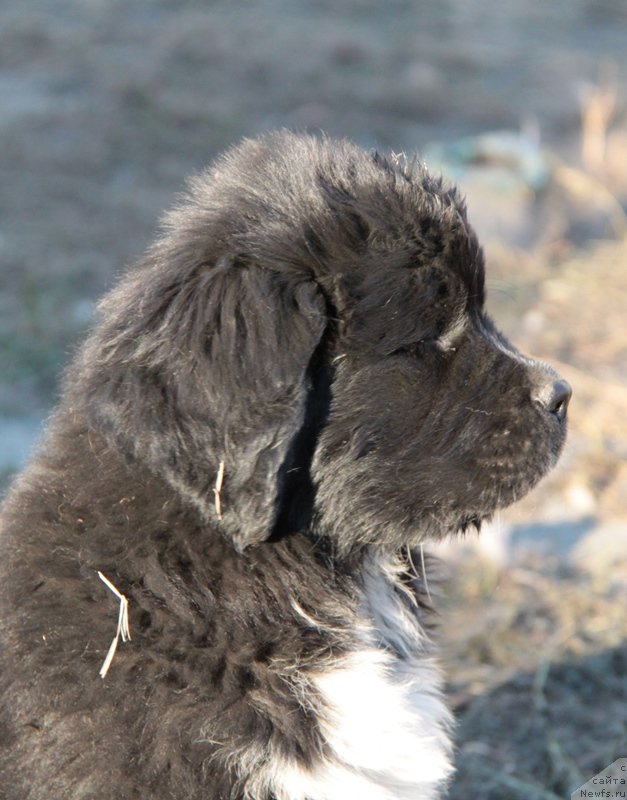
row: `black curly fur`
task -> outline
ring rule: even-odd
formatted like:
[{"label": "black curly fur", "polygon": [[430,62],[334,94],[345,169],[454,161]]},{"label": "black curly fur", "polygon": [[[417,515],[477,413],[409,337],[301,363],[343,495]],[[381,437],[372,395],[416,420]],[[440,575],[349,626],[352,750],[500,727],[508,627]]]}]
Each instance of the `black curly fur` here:
[{"label": "black curly fur", "polygon": [[[458,194],[418,165],[367,153],[348,143],[280,132],[236,147],[190,184],[189,192],[166,218],[164,235],[100,305],[100,321],[67,372],[63,397],[38,454],[12,487],[3,508],[0,548],[0,796],[5,800],[97,800],[104,797],[185,800],[267,800],[271,790],[255,778],[277,758],[311,770],[330,754],[319,724],[322,711],[307,676],[356,647],[354,628],[361,590],[360,565],[372,549],[393,553],[480,522],[527,491],[556,461],[566,432],[562,412],[539,399],[556,378],[548,368],[520,357],[484,315],[483,257]],[[97,676],[112,636],[118,603],[97,577],[100,569],[129,600],[132,641],[120,646],[105,681]],[[218,515],[214,489],[221,462],[225,470]],[[294,609],[294,601],[320,622],[312,627]]]}]

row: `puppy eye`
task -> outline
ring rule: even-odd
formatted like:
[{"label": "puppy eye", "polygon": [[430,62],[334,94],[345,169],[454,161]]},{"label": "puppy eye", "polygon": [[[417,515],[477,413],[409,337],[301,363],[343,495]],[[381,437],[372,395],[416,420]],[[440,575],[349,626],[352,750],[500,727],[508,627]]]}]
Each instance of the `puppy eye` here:
[{"label": "puppy eye", "polygon": [[391,355],[404,355],[414,357],[418,357],[424,354],[426,344],[426,340],[423,339],[400,347],[392,351]]},{"label": "puppy eye", "polygon": [[418,341],[404,345],[391,352],[391,355],[403,355],[413,357],[421,357],[430,352],[441,353],[446,353],[455,352],[457,348],[448,345],[438,337],[427,337]]}]

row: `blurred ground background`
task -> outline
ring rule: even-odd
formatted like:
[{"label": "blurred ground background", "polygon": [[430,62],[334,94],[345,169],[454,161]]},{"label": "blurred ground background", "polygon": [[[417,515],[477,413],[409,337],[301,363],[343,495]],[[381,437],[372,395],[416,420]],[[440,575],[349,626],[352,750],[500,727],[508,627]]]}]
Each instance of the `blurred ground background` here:
[{"label": "blurred ground background", "polygon": [[455,800],[531,800],[563,798],[600,769],[627,752],[627,209],[627,3],[623,0],[387,0],[212,0],[31,0],[0,3],[0,473],[3,486],[24,461],[55,398],[59,370],[92,320],[94,301],[153,238],[160,212],[170,204],[188,176],[235,139],[284,125],[348,136],[365,145],[421,153],[428,164],[460,181],[487,251],[489,298],[494,318],[521,348],[556,365],[574,387],[569,444],[559,467],[531,497],[507,512],[476,541],[456,542],[441,549],[445,579],[440,603],[451,697],[459,719],[458,774],[450,795]]}]

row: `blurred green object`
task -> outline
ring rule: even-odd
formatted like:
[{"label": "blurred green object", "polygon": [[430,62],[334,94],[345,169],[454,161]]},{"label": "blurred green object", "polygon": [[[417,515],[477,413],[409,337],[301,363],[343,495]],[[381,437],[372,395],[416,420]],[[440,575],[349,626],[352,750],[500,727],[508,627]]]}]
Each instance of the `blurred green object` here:
[{"label": "blurred green object", "polygon": [[428,144],[423,153],[424,159],[431,171],[441,171],[450,178],[456,181],[463,181],[472,175],[473,179],[479,177],[493,188],[503,190],[517,190],[524,186],[534,191],[539,191],[547,185],[551,176],[551,168],[548,158],[540,146],[536,136],[506,130],[486,133],[478,136],[464,138],[449,144]]}]

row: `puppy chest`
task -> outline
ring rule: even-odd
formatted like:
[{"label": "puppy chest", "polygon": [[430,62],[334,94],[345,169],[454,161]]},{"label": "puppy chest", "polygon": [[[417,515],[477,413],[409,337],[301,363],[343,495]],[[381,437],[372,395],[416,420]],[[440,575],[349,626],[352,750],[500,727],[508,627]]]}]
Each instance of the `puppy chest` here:
[{"label": "puppy chest", "polygon": [[[351,796],[381,800],[396,798],[436,798],[451,772],[450,715],[441,695],[441,677],[436,663],[430,654],[431,646],[419,622],[417,611],[400,592],[393,575],[377,564],[372,564],[364,576],[364,593],[357,633],[358,646],[332,668],[318,674],[315,681],[322,703],[321,728],[332,753],[327,769],[329,776],[342,772],[344,797]],[[319,796],[331,799],[337,796],[330,791]]]}]

